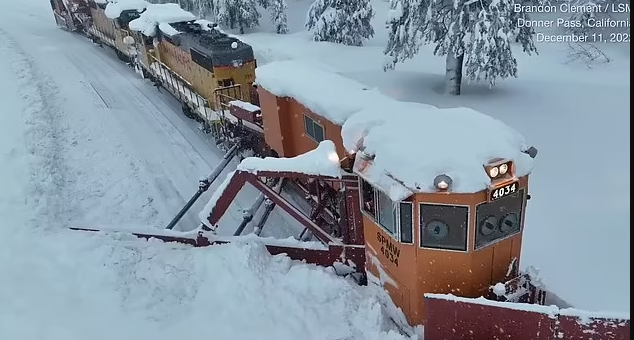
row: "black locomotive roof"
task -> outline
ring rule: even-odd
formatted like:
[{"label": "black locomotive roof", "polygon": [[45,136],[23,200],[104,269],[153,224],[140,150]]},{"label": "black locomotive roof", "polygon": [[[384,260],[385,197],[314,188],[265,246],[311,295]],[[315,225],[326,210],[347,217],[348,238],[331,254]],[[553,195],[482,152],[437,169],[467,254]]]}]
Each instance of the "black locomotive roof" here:
[{"label": "black locomotive roof", "polygon": [[214,67],[219,67],[232,66],[237,67],[246,62],[254,60],[254,54],[251,46],[234,37],[231,37],[215,28],[215,25],[207,25],[194,21],[189,21],[169,24],[180,33],[172,36],[161,32],[162,38],[169,41],[183,50],[190,53],[193,61],[210,70]]}]

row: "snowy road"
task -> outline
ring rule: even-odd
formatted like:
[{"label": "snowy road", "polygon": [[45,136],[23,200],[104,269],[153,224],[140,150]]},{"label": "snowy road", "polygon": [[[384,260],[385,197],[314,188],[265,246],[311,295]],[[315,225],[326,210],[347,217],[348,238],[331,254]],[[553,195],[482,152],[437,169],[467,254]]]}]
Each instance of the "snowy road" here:
[{"label": "snowy road", "polygon": [[62,227],[68,224],[128,224],[163,225],[196,188],[198,177],[208,173],[219,157],[193,123],[177,115],[180,105],[138,78],[126,66],[82,38],[55,28],[48,3],[34,0],[7,3],[0,12],[0,218],[0,321],[0,339],[31,340],[170,339],[199,337],[201,325],[217,339],[401,339],[401,335],[384,332],[380,305],[368,292],[320,268],[293,265],[286,258],[269,256],[261,247],[233,245],[195,249],[125,238],[73,232]]}]

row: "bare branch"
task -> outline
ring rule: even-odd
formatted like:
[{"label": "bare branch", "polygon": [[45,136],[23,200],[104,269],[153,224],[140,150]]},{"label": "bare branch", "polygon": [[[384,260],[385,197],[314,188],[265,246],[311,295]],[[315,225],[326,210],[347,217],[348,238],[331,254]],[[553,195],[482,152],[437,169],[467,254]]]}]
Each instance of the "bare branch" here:
[{"label": "bare branch", "polygon": [[569,42],[568,45],[568,58],[566,62],[567,64],[571,63],[576,62],[584,63],[588,69],[591,69],[598,64],[610,63],[612,59],[594,44],[588,43],[583,44],[578,42]]}]

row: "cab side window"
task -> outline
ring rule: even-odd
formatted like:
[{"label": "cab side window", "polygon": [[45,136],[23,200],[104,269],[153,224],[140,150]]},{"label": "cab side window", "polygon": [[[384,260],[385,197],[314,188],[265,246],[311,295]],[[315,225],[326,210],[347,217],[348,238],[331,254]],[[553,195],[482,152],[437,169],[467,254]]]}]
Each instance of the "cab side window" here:
[{"label": "cab side window", "polygon": [[365,180],[361,179],[361,199],[362,209],[365,213],[371,217],[376,220],[376,205],[374,188]]},{"label": "cab side window", "polygon": [[377,222],[387,231],[391,234],[396,236],[396,222],[397,212],[396,205],[392,202],[388,196],[379,190],[375,190],[377,201]]},{"label": "cab side window", "polygon": [[313,140],[318,143],[325,139],[325,134],[324,127],[314,120],[308,116],[304,115],[304,122],[305,132],[306,136],[307,136]]},{"label": "cab side window", "polygon": [[413,202],[399,202],[399,215],[400,237],[400,241],[403,243],[413,244]]},{"label": "cab side window", "polygon": [[413,204],[410,202],[395,202],[390,199],[388,195],[375,188],[365,180],[361,180],[361,196],[362,211],[370,217],[388,233],[398,240],[403,243],[413,243]]}]

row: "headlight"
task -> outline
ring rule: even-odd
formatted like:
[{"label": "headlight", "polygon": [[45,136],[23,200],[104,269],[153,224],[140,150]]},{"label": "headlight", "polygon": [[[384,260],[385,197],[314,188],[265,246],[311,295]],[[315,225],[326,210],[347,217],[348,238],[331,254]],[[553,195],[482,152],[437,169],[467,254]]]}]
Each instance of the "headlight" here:
[{"label": "headlight", "polygon": [[494,178],[498,176],[500,171],[498,167],[491,167],[489,170],[489,176],[492,178]]},{"label": "headlight", "polygon": [[484,165],[485,173],[489,176],[491,180],[497,180],[505,178],[514,176],[513,171],[513,167],[512,160],[499,158],[495,158],[497,159],[493,159]]},{"label": "headlight", "polygon": [[505,163],[505,164],[500,165],[499,168],[499,173],[502,175],[506,174],[508,171],[508,164]]},{"label": "headlight", "polygon": [[444,191],[449,190],[452,184],[452,178],[447,175],[443,174],[435,177],[434,181],[434,185],[437,190],[441,190]]}]

